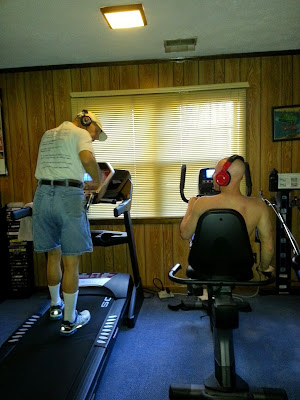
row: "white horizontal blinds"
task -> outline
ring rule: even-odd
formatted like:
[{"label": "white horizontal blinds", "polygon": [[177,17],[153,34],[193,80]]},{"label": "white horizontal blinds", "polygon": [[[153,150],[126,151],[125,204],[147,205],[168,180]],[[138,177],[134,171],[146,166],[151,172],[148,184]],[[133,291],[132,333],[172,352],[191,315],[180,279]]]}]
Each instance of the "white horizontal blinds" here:
[{"label": "white horizontal blinds", "polygon": [[246,108],[246,90],[223,90],[201,93],[201,100],[198,102],[195,94],[182,105],[184,109],[183,113],[184,124],[182,142],[182,164],[187,164],[187,173],[185,189],[185,194],[187,198],[195,195],[198,191],[198,177],[200,168],[214,167],[219,159],[235,154],[246,156]]},{"label": "white horizontal blinds", "polygon": [[[199,91],[199,90],[177,92],[136,94],[79,98],[72,98],[72,108],[73,114],[85,108],[91,110],[99,117],[108,136],[107,142],[94,142],[97,161],[110,161],[114,168],[129,169],[133,183],[133,201],[131,213],[133,217],[180,217],[184,215],[187,205],[182,202],[179,191],[181,164],[187,164],[187,172],[185,193],[188,198],[198,193],[198,173],[200,168],[213,167],[219,159],[233,154],[246,155],[245,112],[245,89],[224,89],[220,90]],[[91,206],[89,218],[112,217],[111,206],[101,205]]]}]

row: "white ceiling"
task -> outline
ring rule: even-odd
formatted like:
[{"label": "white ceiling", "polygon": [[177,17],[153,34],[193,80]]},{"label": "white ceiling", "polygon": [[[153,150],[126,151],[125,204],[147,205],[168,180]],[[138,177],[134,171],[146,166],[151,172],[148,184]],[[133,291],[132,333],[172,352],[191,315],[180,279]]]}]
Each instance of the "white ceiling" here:
[{"label": "white ceiling", "polygon": [[[300,49],[300,0],[133,0],[132,3],[142,2],[148,23],[147,27],[124,30],[110,30],[99,10],[102,6],[130,4],[129,0],[0,0],[0,69],[58,65],[160,59],[246,53],[294,50]],[[165,40],[190,38],[197,37],[196,51],[165,53],[163,44]]]}]

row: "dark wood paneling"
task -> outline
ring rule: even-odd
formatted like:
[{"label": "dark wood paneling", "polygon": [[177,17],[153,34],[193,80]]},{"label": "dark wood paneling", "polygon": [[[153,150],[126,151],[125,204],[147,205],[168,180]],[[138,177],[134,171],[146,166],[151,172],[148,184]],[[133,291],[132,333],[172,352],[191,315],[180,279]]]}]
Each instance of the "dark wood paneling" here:
[{"label": "dark wood paneling", "polygon": [[272,139],[272,112],[271,114],[272,107],[280,105],[280,91],[281,87],[280,83],[281,71],[281,59],[278,57],[266,57],[261,60],[262,65],[261,90],[261,146],[262,156],[260,161],[261,171],[261,187],[264,193],[268,193],[269,172],[275,167],[279,172],[281,168],[281,143],[277,142],[273,144]]},{"label": "dark wood paneling", "polygon": [[72,91],[74,92],[78,92],[82,91],[81,76],[81,71],[79,68],[75,68],[70,71],[71,75],[71,83]]},{"label": "dark wood paneling", "polygon": [[[294,56],[293,57],[293,104],[300,104],[300,55]],[[293,141],[292,144],[292,162],[293,172],[299,172],[300,170],[300,142],[299,140],[297,141]]]},{"label": "dark wood paneling", "polygon": [[[31,176],[31,180],[34,184],[35,181],[35,168],[37,160],[39,145],[43,133],[46,129],[46,127],[44,115],[45,115],[43,84],[43,80],[42,71],[37,72],[31,72],[25,73],[26,106],[27,116],[27,120],[29,143],[30,164]],[[35,189],[33,184],[32,190],[31,197],[30,201],[32,201]],[[39,109],[43,112],[41,114],[36,112],[37,104],[39,105]]]},{"label": "dark wood paneling", "polygon": [[215,83],[224,83],[225,81],[225,60],[223,59],[218,59],[216,60],[215,61]]},{"label": "dark wood paneling", "polygon": [[173,87],[173,64],[171,63],[161,63],[158,65],[159,71],[159,87]]},{"label": "dark wood paneling", "polygon": [[174,87],[179,86],[183,86],[184,84],[183,66],[184,65],[183,62],[175,62],[173,65],[174,86]]},{"label": "dark wood paneling", "polygon": [[199,79],[198,75],[199,73],[198,61],[189,61],[184,63],[184,78],[183,76],[184,84],[185,86],[192,85],[198,85]]},{"label": "dark wood paneling", "polygon": [[144,278],[144,285],[149,286],[153,286],[153,278],[157,278],[163,282],[165,278],[163,266],[164,266],[164,253],[163,230],[163,224],[145,224],[145,246],[146,268],[146,274]]},{"label": "dark wood paneling", "polygon": [[12,172],[13,164],[12,160],[11,143],[11,139],[9,125],[8,112],[7,87],[6,74],[2,73],[4,74],[0,74],[0,87],[2,90],[2,115],[3,117],[2,124],[4,135],[5,146],[6,158],[6,163],[8,171],[8,176],[0,176],[0,196],[1,206],[7,204],[13,197],[13,180],[10,175]]},{"label": "dark wood paneling", "polygon": [[139,66],[139,87],[143,89],[150,88],[157,88],[158,86],[158,65],[156,64],[142,64],[140,65]]},{"label": "dark wood paneling", "polygon": [[71,121],[73,116],[71,114],[70,100],[71,84],[71,74],[69,69],[64,70],[53,70],[53,87],[54,101],[55,119],[57,127],[63,122],[67,120]]},{"label": "dark wood paneling", "polygon": [[24,73],[15,73],[7,76],[7,87],[8,99],[7,110],[4,110],[4,114],[7,114],[9,121],[9,130],[7,133],[10,137],[10,144],[12,161],[12,165],[9,179],[12,179],[13,185],[13,196],[11,201],[22,201],[26,203],[32,200],[32,187],[33,187],[31,166],[27,123],[26,102],[25,86]]},{"label": "dark wood paneling", "polygon": [[233,59],[229,59],[225,60],[225,82],[228,83],[237,82],[241,81],[240,76],[240,65],[241,59],[237,59],[235,58]]},{"label": "dark wood paneling", "polygon": [[[260,188],[268,199],[271,195],[268,190],[268,177],[271,169],[276,168],[281,172],[300,172],[300,141],[281,142],[277,143],[272,142],[272,126],[271,109],[273,105],[300,104],[300,54],[283,54],[279,56],[231,58],[226,57],[164,62],[134,62],[115,65],[95,65],[22,72],[10,72],[0,73],[0,86],[3,92],[3,110],[7,160],[9,171],[9,177],[0,176],[0,186],[2,203],[18,200],[26,202],[31,201],[35,188],[34,172],[38,146],[44,130],[52,128],[66,120],[72,120],[70,101],[70,92],[85,90],[112,90],[163,87],[230,82],[248,81],[250,86],[247,90],[247,159],[250,163],[253,185],[253,195],[258,196]],[[152,286],[154,277],[160,279],[164,285],[172,286],[168,279],[168,271],[175,263],[181,263],[186,269],[189,244],[179,237],[179,222],[153,223],[134,221],[133,225],[138,259],[143,285]],[[106,248],[95,247],[94,252],[81,257],[80,264],[81,271],[91,272],[131,271],[129,252],[126,245]],[[38,287],[46,285],[45,259],[43,255],[35,255],[35,282]],[[293,209],[293,232],[297,240],[300,241],[300,222],[299,211]],[[98,226],[98,229],[123,230],[119,225],[110,224]]]},{"label": "dark wood paneling", "polygon": [[138,66],[139,65],[128,65],[126,66],[120,66],[120,89],[138,89],[139,87]]},{"label": "dark wood paneling", "polygon": [[91,90],[100,91],[105,91],[110,89],[109,84],[110,80],[109,73],[109,67],[92,67],[91,70]]},{"label": "dark wood paneling", "polygon": [[81,272],[90,273],[90,272],[94,272],[92,269],[92,262],[91,253],[87,253],[82,255],[81,254],[80,259],[79,268]]},{"label": "dark wood paneling", "polygon": [[[292,63],[293,67],[292,66],[293,74],[293,104],[300,104],[300,55],[294,55]],[[295,140],[291,142],[292,148],[292,172],[300,172],[300,140]],[[293,211],[292,226],[292,231],[298,243],[300,243],[300,213],[298,209],[294,207]],[[299,197],[299,191],[293,193],[296,195]],[[294,275],[294,279],[297,280]]]},{"label": "dark wood paneling", "polygon": [[260,118],[261,108],[260,104],[261,80],[261,75],[260,58],[253,58],[251,59],[242,59],[240,67],[241,71],[241,81],[248,82],[250,86],[247,90],[247,101],[246,99],[247,107],[246,131],[247,139],[247,160],[249,163],[252,179],[253,188],[252,190],[253,196],[258,196],[261,186],[260,163],[261,156],[260,137]]},{"label": "dark wood paneling", "polygon": [[[287,56],[281,60],[282,65],[281,76],[281,104],[291,105],[293,100],[293,87],[292,64],[292,56]],[[283,173],[287,173],[292,171],[292,141],[283,141],[281,144],[281,166],[280,171]]]},{"label": "dark wood paneling", "polygon": [[81,82],[81,90],[84,91],[91,91],[92,89],[91,80],[90,69],[88,68],[81,68],[80,72]]},{"label": "dark wood paneling", "polygon": [[[45,118],[46,129],[51,129],[55,127],[56,126],[55,121],[54,100],[53,80],[53,76],[52,71],[43,71],[43,86],[45,114],[44,116]],[[41,136],[44,133],[40,131],[39,135]]]},{"label": "dark wood paneling", "polygon": [[111,66],[110,69],[110,79],[109,84],[110,90],[119,90],[120,88],[120,66]]},{"label": "dark wood paneling", "polygon": [[205,85],[208,84],[214,84],[215,68],[215,64],[213,60],[202,60],[204,61],[199,61],[199,84]]}]

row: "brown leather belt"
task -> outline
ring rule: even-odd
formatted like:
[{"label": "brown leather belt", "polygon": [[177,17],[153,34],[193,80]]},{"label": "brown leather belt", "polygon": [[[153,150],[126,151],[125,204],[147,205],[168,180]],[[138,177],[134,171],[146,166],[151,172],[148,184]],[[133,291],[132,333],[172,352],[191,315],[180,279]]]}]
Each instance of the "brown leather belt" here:
[{"label": "brown leather belt", "polygon": [[72,179],[58,180],[48,180],[43,179],[39,180],[39,182],[40,185],[47,185],[60,186],[64,186],[68,187],[69,186],[74,187],[83,188],[83,183],[80,181]]}]

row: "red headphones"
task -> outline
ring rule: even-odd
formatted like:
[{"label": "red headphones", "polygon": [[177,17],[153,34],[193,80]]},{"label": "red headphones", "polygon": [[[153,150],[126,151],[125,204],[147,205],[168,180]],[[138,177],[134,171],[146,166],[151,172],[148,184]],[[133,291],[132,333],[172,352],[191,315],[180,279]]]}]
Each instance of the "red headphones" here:
[{"label": "red headphones", "polygon": [[240,159],[243,163],[244,162],[244,158],[242,156],[236,155],[232,155],[234,156],[229,157],[227,161],[224,164],[221,170],[215,175],[216,183],[220,186],[226,186],[230,183],[231,177],[230,173],[227,171],[230,166],[236,159]]}]

